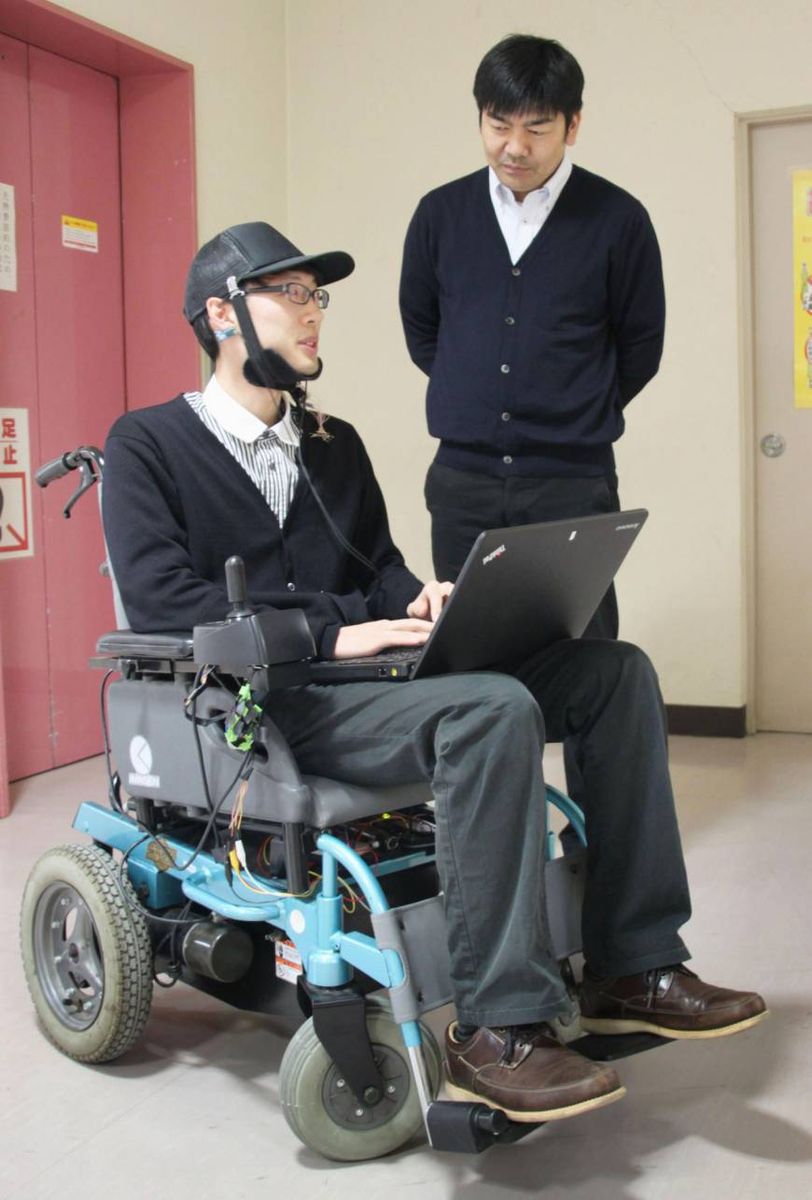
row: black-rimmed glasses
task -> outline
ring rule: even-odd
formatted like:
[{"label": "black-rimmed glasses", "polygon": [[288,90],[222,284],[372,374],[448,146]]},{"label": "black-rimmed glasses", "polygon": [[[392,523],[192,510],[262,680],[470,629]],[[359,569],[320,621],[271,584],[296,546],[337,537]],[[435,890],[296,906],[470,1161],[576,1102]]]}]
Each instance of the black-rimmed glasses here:
[{"label": "black-rimmed glasses", "polygon": [[327,290],[320,287],[313,289],[299,282],[286,282],[281,284],[252,286],[249,282],[245,289],[247,295],[255,293],[280,293],[286,295],[293,303],[304,306],[313,298],[320,311],[326,309],[329,303],[329,294]]}]

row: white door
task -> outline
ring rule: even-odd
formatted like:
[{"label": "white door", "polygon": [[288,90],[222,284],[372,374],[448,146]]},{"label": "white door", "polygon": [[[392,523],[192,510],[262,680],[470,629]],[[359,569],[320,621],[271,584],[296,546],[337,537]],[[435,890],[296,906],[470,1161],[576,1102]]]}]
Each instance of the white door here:
[{"label": "white door", "polygon": [[[795,321],[801,302],[801,284],[793,238],[793,174],[800,169],[812,169],[812,118],[754,125],[750,132],[752,193],[756,524],[756,680],[755,713],[757,729],[812,733],[812,407],[797,406],[794,366]],[[804,263],[812,275],[812,243]],[[809,364],[809,398],[812,403],[812,363]]]}]

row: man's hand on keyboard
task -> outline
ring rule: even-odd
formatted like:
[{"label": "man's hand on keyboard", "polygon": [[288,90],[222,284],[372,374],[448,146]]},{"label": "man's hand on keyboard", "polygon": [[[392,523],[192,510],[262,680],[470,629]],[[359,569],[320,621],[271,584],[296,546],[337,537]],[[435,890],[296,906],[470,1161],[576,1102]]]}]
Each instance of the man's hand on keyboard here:
[{"label": "man's hand on keyboard", "polygon": [[410,617],[433,621],[437,619],[448,597],[453,589],[453,583],[431,580],[425,584],[418,596],[407,606],[407,615]]},{"label": "man's hand on keyboard", "polygon": [[393,647],[420,647],[425,643],[432,629],[432,621],[411,617],[393,620],[385,619],[353,625],[343,626],[339,631],[334,650],[334,659],[346,659],[374,655]]}]

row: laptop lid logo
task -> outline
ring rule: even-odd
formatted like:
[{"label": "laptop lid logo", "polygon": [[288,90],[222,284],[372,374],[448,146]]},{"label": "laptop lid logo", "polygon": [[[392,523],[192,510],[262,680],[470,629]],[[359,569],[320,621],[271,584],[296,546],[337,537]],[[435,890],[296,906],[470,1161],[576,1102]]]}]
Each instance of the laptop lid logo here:
[{"label": "laptop lid logo", "polygon": [[506,552],[506,546],[502,544],[487,555],[483,557],[482,564],[486,565],[498,558]]}]

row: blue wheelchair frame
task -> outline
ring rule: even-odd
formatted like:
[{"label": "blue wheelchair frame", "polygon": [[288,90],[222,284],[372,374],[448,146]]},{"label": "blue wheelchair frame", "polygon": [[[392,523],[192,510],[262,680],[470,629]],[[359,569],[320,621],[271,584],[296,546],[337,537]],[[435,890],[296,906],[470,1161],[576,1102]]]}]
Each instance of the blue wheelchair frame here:
[{"label": "blue wheelchair frame", "polygon": [[[330,833],[321,833],[314,842],[321,857],[321,881],[311,896],[291,895],[263,877],[263,888],[278,895],[265,901],[253,899],[239,880],[229,879],[225,865],[204,851],[193,853],[186,844],[162,833],[158,840],[172,864],[157,864],[147,853],[154,836],[145,837],[134,820],[123,814],[91,802],[82,803],[73,821],[73,828],[88,835],[94,842],[124,854],[130,879],[148,909],[167,909],[188,900],[225,919],[242,922],[264,922],[285,933],[300,956],[306,978],[316,988],[337,988],[350,983],[354,967],[387,989],[400,986],[406,977],[406,967],[396,949],[379,948],[374,938],[361,932],[344,930],[342,901],[337,870],[341,865],[360,890],[372,915],[387,913],[391,907],[376,876],[433,861],[434,853],[416,853],[371,866],[351,847]],[[558,809],[572,825],[582,845],[587,844],[582,810],[565,794],[547,785],[547,803]],[[399,1021],[405,1047],[409,1050],[421,1047],[420,1026],[416,1020]],[[555,833],[547,830],[545,842],[547,860],[554,857]],[[193,858],[193,871],[185,865]]]}]

